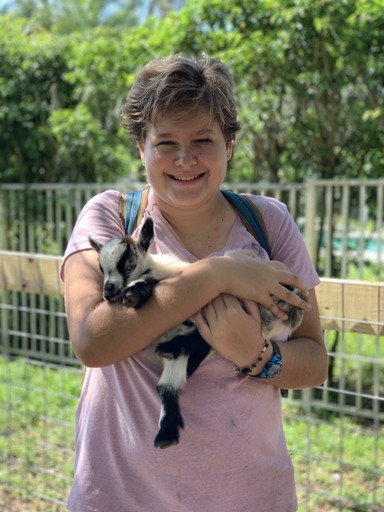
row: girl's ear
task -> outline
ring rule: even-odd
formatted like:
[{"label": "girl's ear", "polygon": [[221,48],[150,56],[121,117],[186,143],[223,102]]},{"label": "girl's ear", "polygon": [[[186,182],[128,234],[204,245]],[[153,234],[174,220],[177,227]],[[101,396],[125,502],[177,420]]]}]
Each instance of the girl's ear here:
[{"label": "girl's ear", "polygon": [[137,147],[138,147],[141,160],[143,163],[144,165],[144,146],[141,142],[137,143]]},{"label": "girl's ear", "polygon": [[226,150],[227,160],[229,160],[232,158],[233,150],[233,139],[228,139],[226,143]]}]

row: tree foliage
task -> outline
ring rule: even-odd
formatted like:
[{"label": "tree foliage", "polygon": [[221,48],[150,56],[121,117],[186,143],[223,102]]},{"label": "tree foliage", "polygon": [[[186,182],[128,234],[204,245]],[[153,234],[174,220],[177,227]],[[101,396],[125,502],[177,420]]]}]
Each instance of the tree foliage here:
[{"label": "tree foliage", "polygon": [[67,34],[79,31],[84,32],[101,25],[108,26],[118,26],[122,27],[131,26],[137,23],[139,6],[137,0],[18,0],[11,2],[12,6],[6,5],[2,10],[6,12],[11,12],[22,18],[28,18],[30,26],[39,26],[45,29],[56,33]]},{"label": "tree foliage", "polygon": [[39,25],[32,26],[28,20],[2,15],[0,30],[0,127],[3,149],[0,154],[1,181],[87,181],[114,180],[120,176],[141,175],[135,147],[118,125],[117,114],[133,80],[136,70],[151,58],[177,52],[199,57],[203,53],[223,59],[233,71],[242,129],[237,138],[235,155],[230,168],[230,180],[300,181],[308,177],[381,177],[384,164],[384,27],[384,0],[253,0],[194,0],[178,12],[170,12],[163,18],[151,18],[144,24],[128,28],[100,26],[63,35]]}]

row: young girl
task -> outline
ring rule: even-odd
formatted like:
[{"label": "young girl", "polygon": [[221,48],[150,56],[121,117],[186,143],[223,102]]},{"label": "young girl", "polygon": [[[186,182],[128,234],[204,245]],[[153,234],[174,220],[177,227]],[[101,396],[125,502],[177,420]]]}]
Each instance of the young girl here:
[{"label": "young girl", "polygon": [[[233,151],[234,138],[239,127],[230,74],[222,62],[207,57],[197,61],[179,55],[152,61],[139,73],[121,113],[122,124],[136,141],[151,189],[143,220],[150,214],[155,223],[155,239],[150,249],[151,253],[172,253],[191,264],[178,274],[159,283],[152,298],[138,310],[102,301],[102,283],[97,254],[89,245],[88,235],[102,243],[124,234],[124,226],[119,212],[120,194],[116,191],[101,193],[90,200],[80,214],[68,245],[62,267],[70,338],[77,357],[88,367],[77,412],[76,456],[74,480],[68,503],[70,512],[235,512],[263,511],[294,512],[297,508],[293,470],[282,430],[280,388],[300,388],[320,385],[326,377],[327,361],[314,288],[319,281],[297,227],[283,204],[271,198],[249,195],[263,216],[271,248],[271,261],[219,190]],[[179,399],[185,423],[179,444],[163,451],[153,447],[153,438],[157,431],[159,403],[156,387],[162,368],[154,352],[153,342],[161,335],[194,314],[201,334],[214,349],[188,381]],[[303,322],[289,340],[281,339],[266,348],[261,335],[258,302],[283,320],[284,314],[271,299],[274,295],[304,310]],[[295,286],[310,294],[307,304],[286,287]],[[247,249],[245,253],[224,254],[231,249]],[[276,357],[281,361],[277,369],[271,366]],[[247,376],[234,369],[250,368]]]}]

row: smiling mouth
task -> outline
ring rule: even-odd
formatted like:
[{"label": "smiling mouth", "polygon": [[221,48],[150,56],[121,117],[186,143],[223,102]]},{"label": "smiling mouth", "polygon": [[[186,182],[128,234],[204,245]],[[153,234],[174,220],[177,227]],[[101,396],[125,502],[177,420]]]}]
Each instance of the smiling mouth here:
[{"label": "smiling mouth", "polygon": [[173,180],[181,182],[185,182],[192,181],[198,179],[202,177],[204,173],[199,173],[201,174],[187,175],[170,175],[170,176]]}]

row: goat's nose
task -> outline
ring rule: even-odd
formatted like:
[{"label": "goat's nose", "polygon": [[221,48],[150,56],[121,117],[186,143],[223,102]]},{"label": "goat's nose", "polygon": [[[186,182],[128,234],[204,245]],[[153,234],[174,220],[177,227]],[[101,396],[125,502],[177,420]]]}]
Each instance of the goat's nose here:
[{"label": "goat's nose", "polygon": [[106,282],[104,286],[104,290],[106,293],[110,293],[114,291],[115,287],[116,286],[112,283],[110,282]]}]

